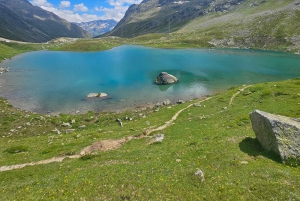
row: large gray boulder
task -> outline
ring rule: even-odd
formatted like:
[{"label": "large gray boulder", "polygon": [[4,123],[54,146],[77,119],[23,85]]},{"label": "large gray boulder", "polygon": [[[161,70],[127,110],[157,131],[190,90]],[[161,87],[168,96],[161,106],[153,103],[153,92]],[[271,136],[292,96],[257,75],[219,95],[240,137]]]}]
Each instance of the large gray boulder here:
[{"label": "large gray boulder", "polygon": [[167,73],[168,72],[161,72],[157,77],[155,81],[156,84],[162,85],[171,84],[175,83],[179,81],[176,77],[172,75]]},{"label": "large gray boulder", "polygon": [[290,158],[300,158],[300,119],[291,118],[283,116],[271,114],[263,111],[255,110],[250,115],[251,120],[253,129],[257,138],[261,144],[263,148],[269,151],[272,151],[280,155],[283,162],[284,162]]}]

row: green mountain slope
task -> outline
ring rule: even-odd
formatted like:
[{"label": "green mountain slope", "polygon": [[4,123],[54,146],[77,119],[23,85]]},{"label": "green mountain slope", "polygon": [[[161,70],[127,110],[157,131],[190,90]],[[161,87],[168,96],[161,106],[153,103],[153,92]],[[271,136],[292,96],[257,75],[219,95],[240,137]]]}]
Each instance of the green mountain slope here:
[{"label": "green mountain slope", "polygon": [[54,14],[32,5],[26,0],[0,0],[0,37],[15,40],[30,42],[44,42],[49,41],[55,38],[62,37],[69,37],[80,38],[88,37],[92,36],[76,25],[68,22],[60,18]]},{"label": "green mountain slope", "polygon": [[294,51],[296,52],[300,50],[300,1],[272,1],[270,0],[258,5],[254,5],[246,2],[242,8],[233,12],[221,13],[212,13],[201,18],[192,21],[176,32],[178,34],[186,39],[200,40],[204,39],[211,45],[215,47],[234,47],[272,49]]},{"label": "green mountain slope", "polygon": [[[144,41],[144,44],[161,44],[154,46],[167,47],[231,47],[282,50],[287,51],[300,52],[300,0],[264,0],[226,1],[221,0],[201,1],[179,1],[183,4],[175,3],[176,1],[164,1],[150,0],[144,1],[139,5],[134,5],[129,8],[125,16],[118,24],[113,31],[108,34],[112,36],[131,37],[136,37],[136,41]],[[193,12],[187,12],[193,8]]]}]

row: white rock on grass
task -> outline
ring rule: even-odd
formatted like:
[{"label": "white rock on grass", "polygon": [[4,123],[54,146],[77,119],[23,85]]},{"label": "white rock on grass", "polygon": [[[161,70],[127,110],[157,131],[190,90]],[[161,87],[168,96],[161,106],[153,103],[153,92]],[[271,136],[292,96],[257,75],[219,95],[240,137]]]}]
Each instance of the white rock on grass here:
[{"label": "white rock on grass", "polygon": [[206,180],[205,179],[204,174],[202,170],[198,169],[194,174],[195,176],[199,176],[200,177],[202,182]]}]

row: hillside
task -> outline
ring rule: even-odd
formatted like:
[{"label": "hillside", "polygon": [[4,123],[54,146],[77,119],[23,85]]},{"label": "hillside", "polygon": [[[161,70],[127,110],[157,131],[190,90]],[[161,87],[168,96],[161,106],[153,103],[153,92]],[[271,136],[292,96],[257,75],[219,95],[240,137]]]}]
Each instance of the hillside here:
[{"label": "hillside", "polygon": [[[99,113],[89,112],[85,114],[71,115],[62,114],[55,116],[35,114],[13,108],[6,100],[0,98],[0,146],[0,154],[1,200],[74,200],[213,200],[298,200],[300,196],[298,188],[300,180],[300,169],[292,164],[282,164],[278,156],[263,150],[254,135],[248,114],[256,108],[271,113],[300,118],[299,107],[300,98],[299,93],[300,79],[292,80],[232,88],[227,91],[202,100],[195,100],[182,104],[163,107],[143,110],[129,111],[121,113]],[[199,169],[203,171],[205,180],[194,174]],[[151,143],[155,138],[164,135],[162,142]],[[120,126],[116,119],[123,120],[123,127]],[[71,127],[63,127],[64,123],[69,123]],[[79,155],[84,151],[86,155]]]},{"label": "hillside", "polygon": [[72,24],[52,13],[44,10],[36,6],[31,5],[27,0],[0,0],[0,37],[14,40],[30,42],[44,42],[49,41],[55,38],[62,37],[68,37],[81,38],[90,37],[91,35],[76,25]]},{"label": "hillside", "polygon": [[77,25],[88,32],[94,37],[101,35],[108,32],[112,30],[117,23],[115,20],[96,20],[94,21],[86,22],[76,23]]},{"label": "hillside", "polygon": [[210,13],[221,12],[226,12],[235,10],[239,9],[245,0],[232,0],[228,1],[222,0],[207,0],[203,1],[195,0],[186,1],[164,0],[144,0],[138,5],[132,5],[127,11],[123,19],[119,22],[111,33],[111,35],[121,36],[126,37],[132,37],[145,34],[152,33],[166,33],[175,31],[179,29],[187,23],[192,20],[197,18],[202,17]]},{"label": "hillside", "polygon": [[177,44],[181,47],[187,46],[200,47],[233,47],[263,49],[282,50],[287,51],[300,52],[300,0],[262,0],[258,1],[254,0],[226,1],[222,0],[192,1],[169,1],[147,0],[138,5],[133,5],[129,8],[124,17],[107,36],[132,37],[137,37],[137,40],[148,40],[148,44],[153,43],[162,43],[161,47],[168,47],[168,44]]}]

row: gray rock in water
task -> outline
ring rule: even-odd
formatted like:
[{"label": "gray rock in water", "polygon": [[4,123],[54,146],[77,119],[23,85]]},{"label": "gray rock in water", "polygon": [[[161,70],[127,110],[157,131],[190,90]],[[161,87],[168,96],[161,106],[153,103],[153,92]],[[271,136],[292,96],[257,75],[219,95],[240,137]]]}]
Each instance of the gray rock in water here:
[{"label": "gray rock in water", "polygon": [[87,95],[87,98],[103,98],[109,96],[105,93],[101,92],[99,93],[91,93]]},{"label": "gray rock in water", "polygon": [[163,101],[163,105],[166,105],[164,106],[171,104],[171,101],[168,99],[167,99]]},{"label": "gray rock in water", "polygon": [[268,113],[257,110],[254,110],[250,115],[251,120],[253,129],[257,138],[261,144],[263,148],[269,151],[272,151],[280,155],[283,162],[284,162],[288,159],[293,157],[298,158],[300,157],[300,119],[296,119],[278,115]]},{"label": "gray rock in water", "polygon": [[168,72],[161,72],[157,77],[155,81],[156,84],[160,85],[173,84],[179,81],[176,77],[172,75],[167,73]]}]

